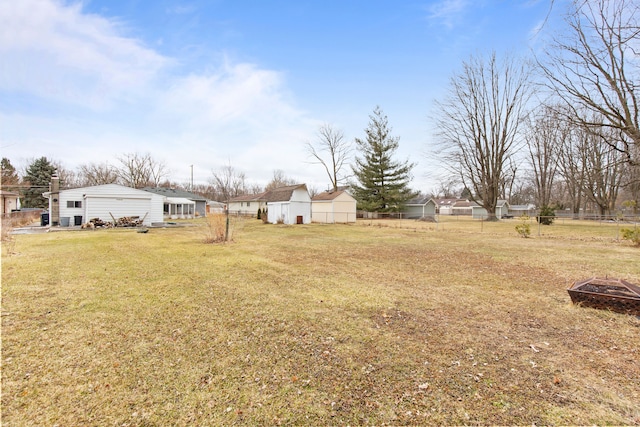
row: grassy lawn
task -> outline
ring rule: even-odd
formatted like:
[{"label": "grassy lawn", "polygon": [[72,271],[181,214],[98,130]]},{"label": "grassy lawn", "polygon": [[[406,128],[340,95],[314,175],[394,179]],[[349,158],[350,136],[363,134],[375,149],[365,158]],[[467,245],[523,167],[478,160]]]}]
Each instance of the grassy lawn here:
[{"label": "grassy lawn", "polygon": [[565,289],[575,280],[606,275],[640,283],[640,249],[617,239],[617,227],[568,221],[539,229],[532,223],[532,239],[519,238],[514,230],[517,220],[488,223],[450,220],[435,224],[410,221],[362,221],[355,225],[266,225],[252,219],[235,224],[234,242],[224,245],[204,244],[205,226],[152,230],[145,234],[126,229],[67,232],[13,236],[14,242],[2,250],[2,425],[237,425],[604,424],[640,424],[640,318],[573,306]]}]

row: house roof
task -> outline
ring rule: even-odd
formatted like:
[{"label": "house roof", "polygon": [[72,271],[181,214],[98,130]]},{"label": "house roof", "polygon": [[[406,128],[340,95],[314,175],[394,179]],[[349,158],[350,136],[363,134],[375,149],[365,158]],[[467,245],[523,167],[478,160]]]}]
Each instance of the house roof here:
[{"label": "house roof", "polygon": [[452,204],[452,207],[455,208],[469,208],[473,206],[474,204],[475,203],[465,200],[457,200],[456,202]]},{"label": "house roof", "polygon": [[272,202],[287,201],[291,200],[294,191],[298,189],[304,189],[306,192],[307,190],[306,184],[298,184],[294,185],[279,187],[268,191],[263,194],[263,200],[267,202]]},{"label": "house roof", "polygon": [[466,199],[448,198],[437,198],[439,199],[434,199],[437,205],[440,206],[452,206],[458,202],[463,201],[467,201]]},{"label": "house roof", "polygon": [[195,201],[186,198],[178,197],[166,197],[166,201],[171,204],[185,204],[190,205],[188,204],[194,205]]},{"label": "house roof", "polygon": [[[496,208],[500,208],[506,205],[508,206],[508,202],[506,200],[500,199],[498,200],[497,201]],[[470,206],[473,208],[474,207],[479,208],[477,207],[482,207],[480,204],[480,203],[471,202]]]},{"label": "house roof", "polygon": [[169,197],[176,198],[183,198],[188,199],[192,201],[206,201],[206,198],[196,194],[194,194],[184,190],[172,188],[158,187],[146,187],[142,190]]},{"label": "house roof", "polygon": [[318,194],[313,197],[311,201],[330,201],[335,199],[341,195],[345,193],[351,197],[346,191],[340,190],[336,191],[330,190],[331,191],[326,191]]},{"label": "house roof", "polygon": [[532,210],[536,208],[535,205],[531,204],[527,204],[523,205],[510,205],[510,209],[513,210]]},{"label": "house roof", "polygon": [[265,193],[266,192],[261,192],[263,193],[253,194],[247,194],[234,197],[229,200],[229,202],[235,202],[254,201],[264,201],[263,195],[264,197]]},{"label": "house roof", "polygon": [[417,197],[406,202],[406,205],[425,205],[431,200],[433,200],[429,197]]},{"label": "house roof", "polygon": [[[114,183],[109,184],[104,184],[92,186],[61,189],[59,193],[63,194],[69,192],[82,192],[87,193],[82,196],[116,196],[122,194],[137,194],[139,195],[144,194],[150,198],[154,196],[161,196],[158,194]],[[52,193],[49,190],[41,194],[45,197],[50,197]]]}]

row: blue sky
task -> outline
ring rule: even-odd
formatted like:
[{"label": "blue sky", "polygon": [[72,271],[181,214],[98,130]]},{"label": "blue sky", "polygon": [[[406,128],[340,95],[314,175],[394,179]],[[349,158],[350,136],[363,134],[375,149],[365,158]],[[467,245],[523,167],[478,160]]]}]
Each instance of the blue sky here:
[{"label": "blue sky", "polygon": [[434,141],[430,118],[436,100],[442,97],[452,74],[472,55],[491,53],[527,56],[543,47],[544,35],[560,28],[565,2],[556,1],[549,14],[551,0],[512,0],[284,1],[200,0],[181,2],[162,0],[90,0],[79,2],[44,0],[0,1],[0,145],[5,156],[18,168],[26,166],[30,160],[44,155],[70,169],[89,162],[115,164],[122,153],[149,153],[168,167],[172,181],[188,183],[193,165],[194,183],[206,183],[217,169],[229,164],[246,175],[248,181],[265,185],[277,168],[288,176],[322,191],[329,182],[322,167],[311,163],[304,143],[315,141],[318,127],[325,122],[343,131],[349,140],[362,136],[375,106],[380,105],[400,142],[397,159],[415,161],[413,188],[426,192],[435,188],[441,169],[437,161],[427,154]]}]

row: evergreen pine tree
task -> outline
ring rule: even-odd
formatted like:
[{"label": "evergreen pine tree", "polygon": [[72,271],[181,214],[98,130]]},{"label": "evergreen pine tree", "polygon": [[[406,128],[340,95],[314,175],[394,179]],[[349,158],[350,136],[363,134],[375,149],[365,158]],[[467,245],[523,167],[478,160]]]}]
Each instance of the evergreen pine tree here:
[{"label": "evergreen pine tree", "polygon": [[41,208],[48,208],[48,200],[41,195],[48,190],[51,178],[56,171],[55,167],[46,157],[42,157],[32,162],[27,169],[23,181],[30,186],[23,191],[21,202],[22,207]]},{"label": "evergreen pine tree", "polygon": [[0,164],[1,168],[1,181],[0,185],[2,190],[9,191],[15,191],[18,187],[20,180],[15,168],[11,163],[9,159],[3,157]]},{"label": "evergreen pine tree", "polygon": [[356,145],[362,157],[356,157],[355,163],[352,167],[354,175],[357,181],[351,185],[355,197],[358,203],[358,209],[369,211],[400,211],[408,200],[415,196],[415,192],[410,189],[411,171],[415,164],[407,162],[400,162],[393,160],[393,156],[399,145],[399,137],[390,136],[391,129],[388,124],[388,120],[380,108],[376,107],[370,117],[369,126],[365,129],[366,139],[356,138]]}]

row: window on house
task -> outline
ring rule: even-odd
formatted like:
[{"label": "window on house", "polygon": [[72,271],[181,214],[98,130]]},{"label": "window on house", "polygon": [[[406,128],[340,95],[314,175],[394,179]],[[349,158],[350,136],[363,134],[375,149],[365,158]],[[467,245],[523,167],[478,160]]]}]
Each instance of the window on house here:
[{"label": "window on house", "polygon": [[81,208],[82,206],[82,202],[80,201],[67,201],[67,208]]},{"label": "window on house", "polygon": [[247,207],[250,207],[250,202],[247,202]]}]

